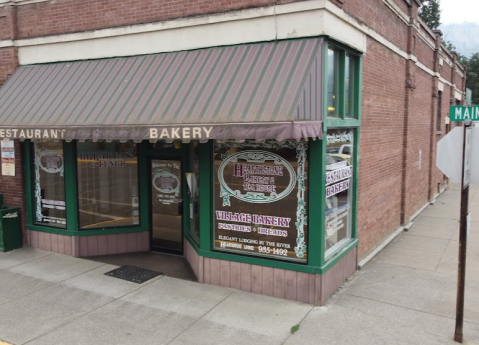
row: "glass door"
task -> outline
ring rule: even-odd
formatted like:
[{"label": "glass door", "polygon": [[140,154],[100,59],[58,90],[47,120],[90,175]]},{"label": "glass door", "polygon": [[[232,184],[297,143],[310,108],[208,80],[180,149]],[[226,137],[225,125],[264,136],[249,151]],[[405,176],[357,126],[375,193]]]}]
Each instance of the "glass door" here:
[{"label": "glass door", "polygon": [[151,238],[150,245],[152,250],[168,252],[178,254],[183,254],[183,243],[182,226],[183,222],[182,173],[182,165],[180,159],[150,159],[151,183]]}]

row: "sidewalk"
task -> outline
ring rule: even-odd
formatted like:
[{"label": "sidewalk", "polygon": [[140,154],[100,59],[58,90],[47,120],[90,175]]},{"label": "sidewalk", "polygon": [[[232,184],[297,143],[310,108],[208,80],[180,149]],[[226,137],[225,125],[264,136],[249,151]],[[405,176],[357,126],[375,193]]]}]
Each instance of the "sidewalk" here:
[{"label": "sidewalk", "polygon": [[[459,200],[459,186],[452,186],[418,217],[410,231],[402,234],[381,253],[375,260],[352,276],[323,308],[242,292],[237,290],[207,285],[161,276],[140,285],[103,275],[117,266],[27,248],[0,254],[0,341],[15,344],[44,345],[173,344],[261,344],[314,345],[321,344],[458,344],[452,341],[454,331],[457,275]],[[471,229],[468,241],[464,333],[464,344],[479,344],[479,186],[471,186],[470,195]],[[300,328],[293,334],[290,329],[297,324]]]}]

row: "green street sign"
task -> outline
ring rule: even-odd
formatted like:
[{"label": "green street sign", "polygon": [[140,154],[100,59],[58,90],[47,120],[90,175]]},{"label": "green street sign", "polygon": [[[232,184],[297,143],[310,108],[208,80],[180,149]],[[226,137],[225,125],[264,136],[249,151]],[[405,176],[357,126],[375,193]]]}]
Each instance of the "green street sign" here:
[{"label": "green street sign", "polygon": [[464,121],[466,120],[479,121],[479,105],[475,105],[470,107],[462,106],[451,106],[450,109],[450,120],[453,121]]}]

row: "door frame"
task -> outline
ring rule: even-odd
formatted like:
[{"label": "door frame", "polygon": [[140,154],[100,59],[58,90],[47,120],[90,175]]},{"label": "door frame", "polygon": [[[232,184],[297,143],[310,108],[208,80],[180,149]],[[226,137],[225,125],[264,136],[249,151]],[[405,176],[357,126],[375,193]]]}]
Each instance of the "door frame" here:
[{"label": "door frame", "polygon": [[[147,204],[148,218],[149,246],[150,250],[178,255],[184,255],[184,249],[185,235],[189,229],[189,206],[190,200],[187,187],[188,188],[185,175],[189,170],[189,144],[182,144],[181,149],[167,148],[148,148],[146,156],[146,175],[144,177],[148,183],[146,183],[148,200]],[[153,224],[152,213],[152,199],[151,180],[152,178],[151,163],[154,159],[159,160],[179,160],[181,163],[181,190],[182,208],[181,235],[181,250],[179,251],[172,249],[152,247],[152,228]]]}]

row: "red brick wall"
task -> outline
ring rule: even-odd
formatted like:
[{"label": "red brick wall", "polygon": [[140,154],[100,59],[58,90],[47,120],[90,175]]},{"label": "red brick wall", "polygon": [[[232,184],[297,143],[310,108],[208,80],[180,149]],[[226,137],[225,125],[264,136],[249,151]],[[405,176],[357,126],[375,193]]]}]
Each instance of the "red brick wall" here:
[{"label": "red brick wall", "polygon": [[344,11],[360,22],[365,24],[372,29],[388,39],[390,41],[403,50],[407,50],[407,25],[387,7],[382,0],[349,0],[344,3],[343,7]]},{"label": "red brick wall", "polygon": [[406,170],[406,206],[404,211],[405,215],[404,220],[405,222],[421,207],[428,201],[429,171],[429,167],[431,156],[431,137],[434,123],[433,120],[433,77],[420,69],[416,69],[415,82],[416,87],[411,93],[411,101],[409,113],[407,133],[407,159],[405,168]]},{"label": "red brick wall", "polygon": [[442,66],[441,69],[441,74],[440,72],[441,77],[446,78],[444,79],[449,80],[451,79],[451,75],[452,71],[450,66],[444,61]]},{"label": "red brick wall", "polygon": [[4,176],[1,172],[1,164],[0,167],[0,194],[4,194],[4,204],[11,207],[21,207],[21,217],[23,241],[26,246],[27,240],[25,224],[26,215],[25,206],[24,172],[23,161],[23,151],[19,141],[15,141],[15,176]]},{"label": "red brick wall", "polygon": [[[445,117],[449,115],[449,103],[450,87],[446,84],[443,89],[441,103],[441,109],[442,109],[440,121],[440,130],[436,132],[435,143],[437,146],[437,142],[443,138],[446,133]],[[433,188],[434,193],[437,193],[438,182],[443,188],[444,180],[444,176],[442,172],[436,167],[435,162],[433,162],[433,169],[431,181],[431,188]]]},{"label": "red brick wall", "polygon": [[400,225],[402,167],[405,94],[405,84],[406,64],[403,58],[373,40],[369,38],[367,48],[367,55],[363,63],[362,122],[360,139],[359,194],[359,204],[358,235],[360,239],[359,250],[359,256],[362,257],[376,247],[387,236]]},{"label": "red brick wall", "polygon": [[420,36],[417,36],[416,43],[416,49],[415,53],[418,60],[420,62],[431,70],[435,69],[434,68],[434,49],[429,46]]},{"label": "red brick wall", "polygon": [[[404,13],[408,14],[409,12],[409,6],[406,1],[402,0],[394,0],[395,4],[399,6]],[[413,1],[415,0],[411,0]]]},{"label": "red brick wall", "polygon": [[159,21],[177,18],[208,14],[248,8],[295,2],[301,0],[240,0],[236,1],[226,0],[215,1],[211,0],[167,0],[163,1],[151,0],[61,0],[52,2],[43,2],[18,7],[18,37],[23,38],[76,32]]},{"label": "red brick wall", "polygon": [[0,48],[0,86],[2,86],[8,78],[15,70],[18,63],[17,54],[16,48],[10,47],[5,48]]},{"label": "red brick wall", "polygon": [[9,40],[14,38],[15,34],[15,26],[14,24],[16,8],[15,6],[6,6],[1,8],[0,9],[0,39],[5,40]]}]

